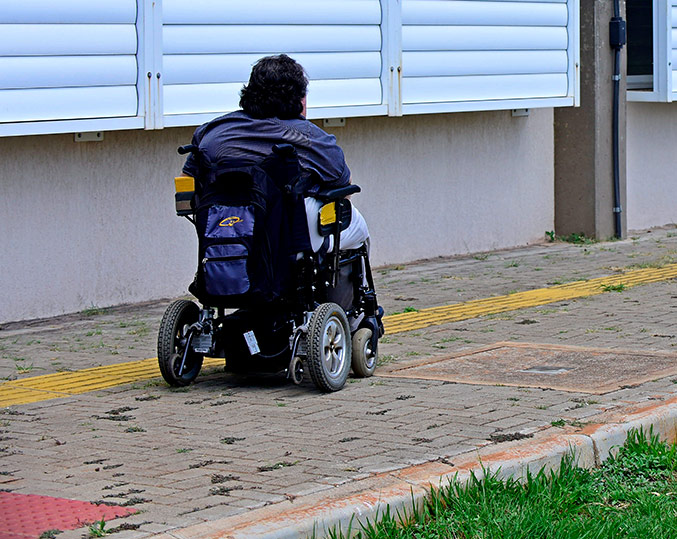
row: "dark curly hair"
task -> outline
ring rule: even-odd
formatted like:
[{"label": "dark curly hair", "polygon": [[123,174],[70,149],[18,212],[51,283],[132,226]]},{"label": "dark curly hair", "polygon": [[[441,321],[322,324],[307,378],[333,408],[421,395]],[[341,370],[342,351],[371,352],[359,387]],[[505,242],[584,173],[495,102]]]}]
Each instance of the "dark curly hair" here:
[{"label": "dark curly hair", "polygon": [[240,93],[240,106],[246,114],[254,118],[265,118],[276,117],[282,119],[289,119],[298,118],[302,111],[302,99],[306,96],[308,80],[302,66],[285,54],[261,58],[253,67],[248,84],[243,87]]}]

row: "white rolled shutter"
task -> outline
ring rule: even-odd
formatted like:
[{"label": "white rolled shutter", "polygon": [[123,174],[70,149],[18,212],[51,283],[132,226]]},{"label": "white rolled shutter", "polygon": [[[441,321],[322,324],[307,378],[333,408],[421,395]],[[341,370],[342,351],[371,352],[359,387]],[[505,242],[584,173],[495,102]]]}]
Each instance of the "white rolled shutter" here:
[{"label": "white rolled shutter", "polygon": [[192,125],[239,108],[239,91],[248,79],[253,64],[260,58],[267,55],[285,53],[300,62],[307,71],[310,81],[308,100],[309,117],[322,117],[364,115],[384,113],[385,109],[381,80],[382,68],[381,9],[379,0],[296,0],[292,2],[277,0],[224,0],[217,2],[210,0],[163,0],[163,108],[165,125]]},{"label": "white rolled shutter", "polygon": [[139,78],[137,23],[137,0],[70,0],[63,2],[48,0],[5,0],[0,11],[0,135],[144,127],[144,121],[137,89]]},{"label": "white rolled shutter", "polygon": [[[578,0],[293,0],[95,0],[4,0],[0,14],[0,136],[9,135],[196,125],[239,107],[239,92],[258,58],[284,52],[301,62],[310,77],[308,109],[310,118],[323,118],[577,105],[579,39]],[[664,6],[674,22],[677,0],[654,0]],[[677,89],[677,77],[670,66],[665,85]],[[677,44],[677,23],[672,24],[665,40]],[[667,57],[677,53],[666,44]]]},{"label": "white rolled shutter", "polygon": [[576,0],[402,0],[402,100],[404,113],[440,112],[460,110],[481,110],[575,105],[577,91],[578,33],[578,5]]}]

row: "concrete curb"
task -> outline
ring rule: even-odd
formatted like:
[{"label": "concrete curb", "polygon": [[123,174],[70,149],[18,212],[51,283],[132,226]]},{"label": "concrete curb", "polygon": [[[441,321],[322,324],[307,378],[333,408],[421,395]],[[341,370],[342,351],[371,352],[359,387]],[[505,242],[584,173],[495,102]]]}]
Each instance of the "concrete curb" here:
[{"label": "concrete curb", "polygon": [[662,440],[677,440],[677,398],[673,398],[666,401],[637,408],[619,415],[611,421],[596,425],[590,425],[583,429],[582,434],[590,437],[594,444],[595,456],[595,464],[599,465],[612,454],[616,454],[618,450],[623,444],[629,431],[633,429],[642,429],[646,431],[653,427],[653,433],[659,435]]},{"label": "concrete curb", "polygon": [[430,489],[446,485],[454,476],[462,481],[468,480],[472,471],[477,475],[483,468],[504,477],[524,477],[527,471],[536,472],[542,468],[556,469],[565,455],[573,451],[579,466],[588,468],[598,465],[621,447],[631,429],[652,430],[664,440],[677,440],[677,397],[666,401],[641,407],[632,406],[598,424],[590,425],[581,430],[568,432],[551,428],[530,439],[504,443],[499,446],[489,446],[454,458],[454,463],[430,462],[371,477],[336,487],[329,492],[325,491],[272,505],[238,515],[165,532],[153,537],[161,539],[293,539],[309,537],[314,533],[318,539],[326,536],[329,530],[339,528],[343,531],[359,529],[359,523],[375,519],[389,507],[391,514],[408,511],[416,504],[421,504]]}]

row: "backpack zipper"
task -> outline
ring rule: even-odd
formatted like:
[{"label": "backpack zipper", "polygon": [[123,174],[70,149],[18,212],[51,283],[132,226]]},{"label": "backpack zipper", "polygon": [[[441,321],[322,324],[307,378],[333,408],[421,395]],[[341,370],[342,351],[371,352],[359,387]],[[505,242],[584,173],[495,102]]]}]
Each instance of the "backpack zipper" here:
[{"label": "backpack zipper", "polygon": [[246,259],[248,255],[236,255],[238,256],[220,257],[206,257],[202,259],[202,263],[204,266],[208,262],[214,262],[229,261]]}]

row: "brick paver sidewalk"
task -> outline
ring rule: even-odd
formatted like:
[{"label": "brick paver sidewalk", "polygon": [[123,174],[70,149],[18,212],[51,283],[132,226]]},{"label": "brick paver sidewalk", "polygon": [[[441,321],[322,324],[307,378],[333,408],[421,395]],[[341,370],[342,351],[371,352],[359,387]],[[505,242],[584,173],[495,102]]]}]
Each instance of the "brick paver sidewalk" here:
[{"label": "brick paver sidewalk", "polygon": [[[636,403],[666,400],[677,395],[677,387],[669,377],[595,396],[586,393],[381,377],[350,379],[343,391],[325,396],[308,383],[296,388],[281,376],[237,377],[209,368],[190,388],[176,390],[156,380],[0,410],[0,487],[13,492],[128,504],[144,511],[123,521],[132,529],[115,535],[140,537],[285,501],[384,472],[434,460],[448,461],[473,449],[561,425],[573,431],[599,415]],[[672,353],[677,340],[677,283],[670,280],[583,298],[385,336],[380,350],[384,366],[475,349],[500,341],[524,342]],[[378,295],[388,313],[443,305],[549,286],[574,280],[620,274],[623,270],[663,266],[677,261],[677,235],[669,230],[657,230],[620,242],[577,245],[558,243],[460,258],[442,259],[376,269]],[[0,331],[0,376],[13,379],[153,357],[156,327],[166,303],[155,303],[42,321],[8,324]]]}]

